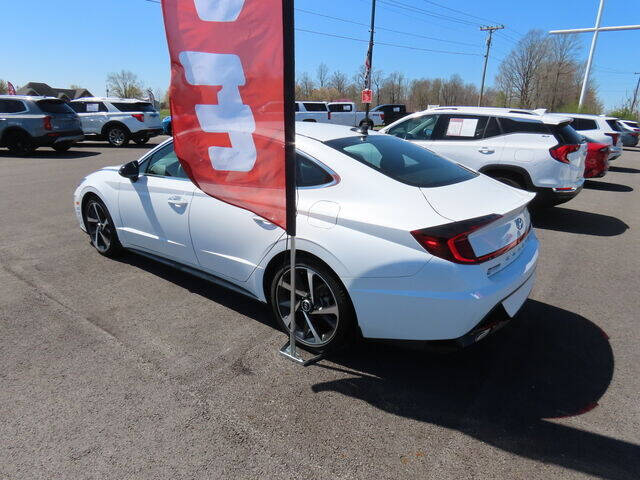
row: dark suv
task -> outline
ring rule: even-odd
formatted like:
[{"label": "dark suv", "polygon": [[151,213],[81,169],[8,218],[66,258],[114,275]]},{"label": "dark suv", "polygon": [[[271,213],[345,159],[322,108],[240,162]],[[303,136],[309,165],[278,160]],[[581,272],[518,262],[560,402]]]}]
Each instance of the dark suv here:
[{"label": "dark suv", "polygon": [[73,110],[63,101],[55,98],[43,97],[0,95],[0,147],[6,147],[13,153],[19,155],[26,155],[33,152],[37,147],[49,146],[58,151],[66,151],[75,143],[84,139],[79,118]]}]

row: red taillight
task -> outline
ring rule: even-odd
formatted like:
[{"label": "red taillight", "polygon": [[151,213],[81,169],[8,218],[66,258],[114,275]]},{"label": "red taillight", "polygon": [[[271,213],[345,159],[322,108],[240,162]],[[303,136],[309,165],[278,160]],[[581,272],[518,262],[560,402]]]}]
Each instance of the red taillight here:
[{"label": "red taillight", "polygon": [[579,150],[581,145],[560,145],[555,147],[554,147],[549,150],[551,155],[554,159],[563,163],[569,164],[570,162],[568,155]]},{"label": "red taillight", "polygon": [[605,135],[610,136],[612,139],[612,143],[614,147],[618,142],[620,135],[619,133],[605,133]]},{"label": "red taillight", "polygon": [[384,123],[385,115],[384,113],[381,113],[380,116],[382,122]]},{"label": "red taillight", "polygon": [[43,126],[45,130],[51,130],[53,129],[52,124],[52,117],[50,116],[46,116],[43,120]]},{"label": "red taillight", "polygon": [[331,111],[328,111],[328,120],[331,120]]},{"label": "red taillight", "polygon": [[141,122],[144,122],[144,114],[132,114],[132,117],[136,119]]},{"label": "red taillight", "polygon": [[501,249],[495,252],[479,257],[476,256],[470,243],[468,236],[473,232],[499,219],[502,216],[494,214],[472,219],[414,231],[410,232],[414,237],[427,251],[433,255],[455,263],[466,264],[477,264],[491,259],[505,252],[505,249]]}]

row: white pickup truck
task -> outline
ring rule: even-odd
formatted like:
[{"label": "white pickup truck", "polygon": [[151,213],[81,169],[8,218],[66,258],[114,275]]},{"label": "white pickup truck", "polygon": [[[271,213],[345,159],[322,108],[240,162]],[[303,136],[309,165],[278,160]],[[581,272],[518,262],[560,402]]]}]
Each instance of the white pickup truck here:
[{"label": "white pickup truck", "polygon": [[295,115],[296,121],[327,123],[331,123],[331,114],[325,102],[311,101],[295,101]]},{"label": "white pickup truck", "polygon": [[[357,112],[355,103],[351,102],[333,102],[326,104],[330,113],[330,123],[351,126],[361,126],[366,123],[365,116],[365,112]],[[384,112],[369,112],[369,127],[384,125]]]}]

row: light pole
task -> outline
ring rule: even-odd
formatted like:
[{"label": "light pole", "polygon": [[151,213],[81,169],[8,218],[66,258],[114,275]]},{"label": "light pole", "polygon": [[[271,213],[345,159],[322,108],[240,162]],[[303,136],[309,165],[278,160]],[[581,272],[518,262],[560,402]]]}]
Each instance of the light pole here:
[{"label": "light pole", "polygon": [[[376,4],[376,0],[372,0],[371,20],[370,29],[370,37],[369,44],[365,66],[366,66],[365,89],[367,90],[371,90],[372,64],[373,49],[374,45],[375,22]],[[369,115],[370,107],[370,103],[367,102],[365,109],[365,119],[367,128],[370,122]]]},{"label": "light pole", "polygon": [[635,89],[631,107],[631,112],[633,113],[635,110],[635,106],[637,99],[638,90],[640,86],[640,72],[635,72],[634,75],[638,75],[638,79],[637,84]]}]

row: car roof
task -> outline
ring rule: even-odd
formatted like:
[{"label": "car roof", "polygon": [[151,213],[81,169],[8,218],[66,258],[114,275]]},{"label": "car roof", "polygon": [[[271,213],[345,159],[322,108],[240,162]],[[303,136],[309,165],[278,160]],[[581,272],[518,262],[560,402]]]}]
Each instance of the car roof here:
[{"label": "car roof", "polygon": [[571,118],[556,114],[549,114],[544,110],[532,110],[511,108],[491,107],[452,106],[451,106],[446,106],[442,107],[437,107],[417,112],[400,120],[404,120],[429,113],[441,113],[479,115],[489,115],[517,119],[523,121],[535,122],[540,121],[547,124],[558,124],[571,121]]},{"label": "car roof", "polygon": [[557,113],[557,115],[561,115],[568,116],[575,118],[593,119],[614,120],[618,120],[618,118],[604,115],[591,114],[569,113]]},{"label": "car roof", "polygon": [[84,97],[72,100],[71,102],[84,101],[116,102],[119,103],[151,103],[147,100],[137,99],[124,98],[112,97]]},{"label": "car roof", "polygon": [[34,101],[47,100],[59,100],[62,102],[63,100],[54,97],[40,96],[15,95],[0,95],[0,99],[13,100],[30,100]]},{"label": "car roof", "polygon": [[[296,122],[295,126],[296,130],[296,134],[309,138],[323,142],[340,138],[355,136],[362,136],[362,132],[355,128],[341,125],[337,125],[325,123],[309,122]],[[373,135],[379,135],[378,132],[373,131],[369,131],[368,134]]]}]

